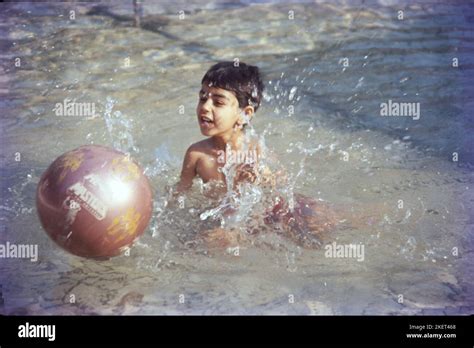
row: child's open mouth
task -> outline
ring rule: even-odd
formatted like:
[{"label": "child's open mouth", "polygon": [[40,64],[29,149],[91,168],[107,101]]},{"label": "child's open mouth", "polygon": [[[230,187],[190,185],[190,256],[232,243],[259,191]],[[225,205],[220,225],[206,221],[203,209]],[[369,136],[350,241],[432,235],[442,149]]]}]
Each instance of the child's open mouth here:
[{"label": "child's open mouth", "polygon": [[204,116],[201,116],[199,119],[200,126],[208,128],[212,126],[215,123],[212,120]]}]

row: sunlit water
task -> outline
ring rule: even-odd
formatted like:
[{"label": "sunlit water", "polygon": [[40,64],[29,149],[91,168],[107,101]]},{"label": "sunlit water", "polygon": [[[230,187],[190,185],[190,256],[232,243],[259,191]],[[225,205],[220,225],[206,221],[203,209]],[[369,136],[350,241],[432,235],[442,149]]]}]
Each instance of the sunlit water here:
[{"label": "sunlit water", "polygon": [[[2,313],[23,314],[466,314],[474,311],[472,166],[474,162],[472,140],[473,76],[473,5],[396,4],[388,0],[362,7],[358,2],[331,4],[217,4],[205,6],[175,3],[146,4],[141,29],[133,27],[131,4],[107,6],[62,4],[54,5],[2,4],[0,27],[2,39],[0,87],[2,115],[0,242],[39,244],[38,261],[1,259]],[[201,78],[209,66],[217,61],[237,58],[260,67],[264,74],[266,89],[263,105],[252,122],[257,136],[277,157],[289,176],[289,190],[320,200],[337,209],[372,217],[356,228],[341,224],[331,234],[328,243],[365,245],[364,259],[325,257],[325,249],[306,250],[272,232],[256,235],[252,244],[240,247],[239,256],[228,250],[210,252],[203,247],[189,248],[186,243],[203,228],[219,224],[220,202],[201,195],[208,188],[197,180],[192,193],[173,208],[167,205],[168,192],[177,181],[184,152],[190,144],[202,138],[194,115]],[[143,237],[130,249],[130,254],[99,262],[74,257],[57,247],[42,230],[35,210],[35,190],[41,174],[56,156],[84,144],[103,144],[129,152],[145,169],[155,192],[154,216]],[[95,117],[57,117],[52,109],[66,98],[97,104]],[[421,103],[421,118],[380,117],[380,104],[389,100]],[[236,203],[241,215],[232,224],[247,224],[245,217],[256,213],[259,190],[253,187],[248,201]],[[177,16],[181,9],[186,11],[184,20]],[[397,19],[401,8],[404,12],[403,20]],[[73,8],[76,19],[68,19]],[[452,67],[455,56],[460,66]],[[19,56],[22,65],[13,64]]]}]

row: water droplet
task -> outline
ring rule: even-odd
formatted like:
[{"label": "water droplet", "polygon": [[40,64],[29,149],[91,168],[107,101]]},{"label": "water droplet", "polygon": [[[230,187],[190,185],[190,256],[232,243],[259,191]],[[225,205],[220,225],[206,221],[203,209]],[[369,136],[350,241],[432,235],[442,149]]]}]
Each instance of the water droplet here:
[{"label": "water droplet", "polygon": [[292,87],[290,91],[289,98],[290,101],[293,100],[294,97],[296,93],[297,89],[297,87],[295,86],[293,87]]}]

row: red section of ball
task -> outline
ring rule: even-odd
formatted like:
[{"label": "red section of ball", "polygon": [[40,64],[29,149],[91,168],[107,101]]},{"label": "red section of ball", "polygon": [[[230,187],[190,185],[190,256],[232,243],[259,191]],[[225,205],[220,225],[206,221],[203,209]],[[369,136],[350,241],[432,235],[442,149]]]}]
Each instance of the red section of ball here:
[{"label": "red section of ball", "polygon": [[38,213],[43,227],[51,238],[64,249],[78,256],[93,258],[106,258],[120,254],[128,246],[146,229],[152,214],[152,192],[148,180],[139,166],[131,159],[121,152],[103,146],[87,145],[63,154],[52,163],[42,176],[38,185],[36,201]]}]

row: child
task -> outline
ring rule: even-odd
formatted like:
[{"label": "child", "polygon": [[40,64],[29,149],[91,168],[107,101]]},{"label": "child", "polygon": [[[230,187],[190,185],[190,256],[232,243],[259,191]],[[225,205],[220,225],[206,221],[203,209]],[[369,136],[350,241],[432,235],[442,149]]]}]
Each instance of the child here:
[{"label": "child", "polygon": [[[267,167],[257,169],[262,150],[258,143],[245,137],[246,127],[260,105],[264,86],[258,68],[244,63],[220,62],[211,67],[204,76],[201,82],[201,88],[196,112],[201,133],[208,138],[191,145],[186,152],[180,179],[176,192],[181,193],[191,188],[194,178],[198,176],[206,183],[212,181],[222,182],[222,191],[234,189],[237,185],[246,181],[263,185],[270,184],[274,186],[277,179],[284,180],[280,173],[273,175]],[[294,195],[294,209],[289,209],[288,203],[279,196],[268,209],[264,220],[267,224],[282,225],[285,235],[304,247],[319,247],[321,243],[319,236],[333,227],[335,218],[330,211],[314,201],[300,195]],[[209,246],[223,247],[239,243],[247,236],[235,230],[226,230],[218,228],[200,234]],[[232,183],[227,182],[226,169],[232,161],[238,164],[236,172],[231,178]],[[225,213],[232,214],[232,209]]]},{"label": "child", "polygon": [[259,107],[262,96],[263,87],[258,68],[241,63],[237,66],[230,62],[221,62],[211,67],[202,79],[197,108],[198,123],[202,134],[209,138],[196,143],[190,146],[185,155],[181,177],[178,187],[178,191],[183,191],[189,189],[195,176],[200,176],[205,183],[211,180],[225,181],[224,174],[218,170],[225,165],[225,161],[219,160],[226,151],[228,146],[235,152],[242,151],[243,143],[243,130]]}]

